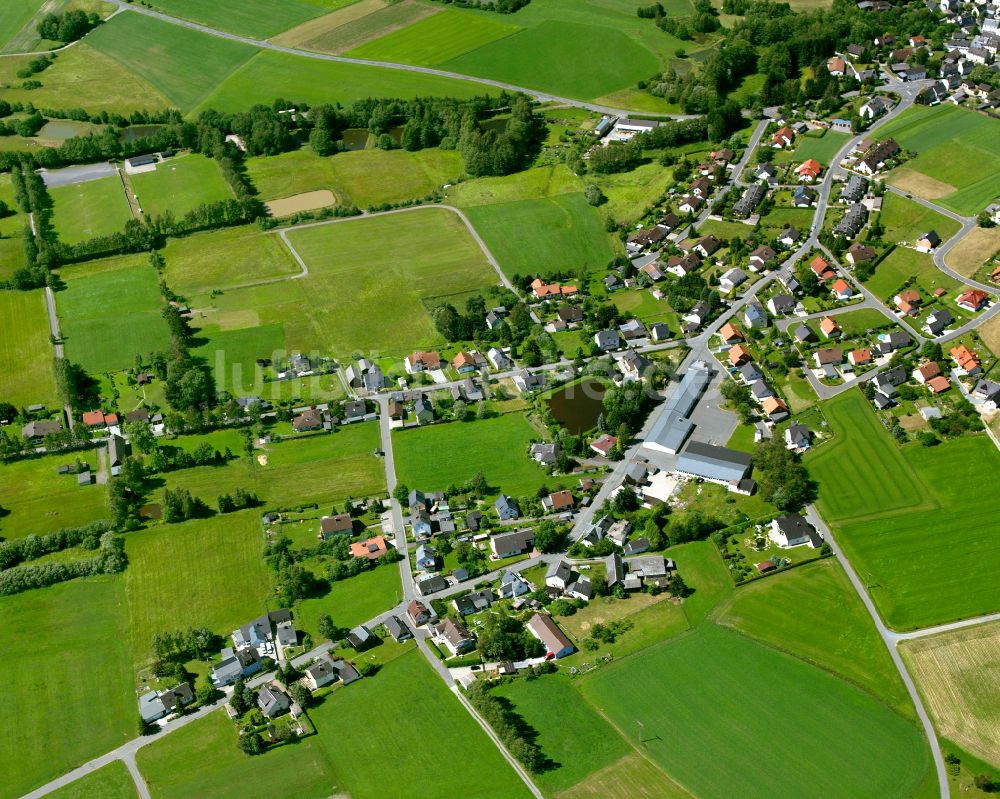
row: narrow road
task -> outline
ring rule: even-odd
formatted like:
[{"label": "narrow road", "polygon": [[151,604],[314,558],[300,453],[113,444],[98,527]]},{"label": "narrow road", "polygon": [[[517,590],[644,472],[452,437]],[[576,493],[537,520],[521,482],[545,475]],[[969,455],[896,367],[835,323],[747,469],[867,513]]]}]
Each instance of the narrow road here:
[{"label": "narrow road", "polygon": [[125,755],[122,759],[130,774],[140,799],[151,799],[151,795],[147,784],[137,765],[135,752],[132,752]]},{"label": "narrow road", "polygon": [[[44,290],[50,333],[54,342],[54,355],[56,359],[62,359],[65,357],[56,309],[55,305],[54,294],[51,288],[46,286]],[[74,429],[74,421],[72,407],[67,402],[62,408],[70,431]],[[34,230],[33,216],[32,218],[32,227]]]},{"label": "narrow road", "polygon": [[[262,49],[301,57],[338,63],[397,70],[476,83],[512,92],[518,92],[532,97],[541,102],[549,102],[584,108],[602,114],[618,116],[629,116],[630,111],[558,96],[537,90],[487,78],[457,73],[439,69],[399,63],[346,57],[283,46],[275,43],[227,32],[129,3],[125,0],[109,0],[121,9],[151,17],[167,23],[191,29],[216,37],[246,44]],[[675,119],[694,119],[693,115],[671,115],[657,114],[658,117],[670,116]]]}]

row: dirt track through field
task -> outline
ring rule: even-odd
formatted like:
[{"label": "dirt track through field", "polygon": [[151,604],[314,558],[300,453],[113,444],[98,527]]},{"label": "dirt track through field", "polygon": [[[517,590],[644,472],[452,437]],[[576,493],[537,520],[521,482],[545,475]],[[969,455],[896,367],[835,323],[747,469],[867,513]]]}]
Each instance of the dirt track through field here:
[{"label": "dirt track through field", "polygon": [[285,198],[268,201],[265,205],[272,216],[276,218],[292,215],[299,212],[314,210],[327,207],[335,204],[337,199],[333,192],[325,189],[302,193]]}]

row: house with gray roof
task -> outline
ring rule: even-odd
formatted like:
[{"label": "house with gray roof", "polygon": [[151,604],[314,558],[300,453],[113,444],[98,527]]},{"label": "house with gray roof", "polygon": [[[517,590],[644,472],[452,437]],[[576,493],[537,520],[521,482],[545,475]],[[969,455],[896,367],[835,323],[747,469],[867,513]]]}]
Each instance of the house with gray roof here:
[{"label": "house with gray roof", "polygon": [[619,331],[612,329],[598,331],[594,336],[594,341],[598,348],[603,351],[609,351],[617,349],[620,347]]},{"label": "house with gray roof", "polygon": [[725,447],[692,441],[681,454],[675,466],[675,471],[714,482],[725,484],[742,480],[748,476],[752,467],[752,460],[750,454]]},{"label": "house with gray roof", "polygon": [[413,638],[413,633],[405,623],[398,616],[394,615],[388,618],[385,623],[386,629],[396,642],[399,642]]},{"label": "house with gray roof", "polygon": [[510,496],[502,493],[499,498],[495,501],[494,506],[501,520],[508,520],[520,518],[520,509],[516,501]]},{"label": "house with gray roof", "polygon": [[490,547],[494,557],[498,559],[508,558],[531,551],[534,547],[534,533],[532,529],[525,529],[493,535],[490,539]]},{"label": "house with gray roof", "polygon": [[289,697],[277,684],[271,683],[263,686],[259,689],[257,697],[257,704],[262,713],[268,718],[274,718],[282,714],[290,708],[291,702]]}]

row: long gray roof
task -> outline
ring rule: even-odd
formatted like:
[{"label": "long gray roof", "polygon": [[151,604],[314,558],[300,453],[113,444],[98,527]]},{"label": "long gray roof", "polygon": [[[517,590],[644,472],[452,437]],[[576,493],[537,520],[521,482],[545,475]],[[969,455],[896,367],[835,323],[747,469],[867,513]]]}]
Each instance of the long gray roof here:
[{"label": "long gray roof", "polygon": [[690,442],[678,459],[676,469],[682,472],[710,479],[729,480],[739,480],[745,478],[750,472],[752,461],[750,454],[733,449],[697,442]]}]

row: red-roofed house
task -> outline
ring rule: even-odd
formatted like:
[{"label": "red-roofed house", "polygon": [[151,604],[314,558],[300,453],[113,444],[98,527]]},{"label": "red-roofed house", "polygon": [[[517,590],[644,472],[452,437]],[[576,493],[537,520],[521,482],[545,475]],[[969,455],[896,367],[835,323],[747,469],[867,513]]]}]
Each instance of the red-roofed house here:
[{"label": "red-roofed house", "polygon": [[104,413],[98,409],[94,411],[84,412],[82,416],[83,424],[88,427],[105,427],[105,420]]},{"label": "red-roofed house", "polygon": [[764,412],[769,418],[777,420],[788,415],[788,410],[787,405],[779,397],[774,396],[766,398],[762,401],[761,406]]},{"label": "red-roofed house", "polygon": [[737,327],[731,323],[727,322],[719,329],[719,335],[724,343],[731,344],[745,340],[743,335]]},{"label": "red-roofed house", "polygon": [[753,360],[751,353],[741,344],[736,344],[728,350],[728,357],[732,365],[738,367],[748,362]]},{"label": "red-roofed house", "polygon": [[926,385],[933,394],[938,394],[948,390],[951,386],[950,380],[943,376],[939,376],[928,380]]},{"label": "red-roofed house", "polygon": [[475,371],[476,367],[475,360],[472,355],[461,350],[452,361],[453,368],[459,373],[463,373]]},{"label": "red-roofed house", "polygon": [[950,349],[950,355],[959,369],[969,375],[976,374],[982,371],[980,362],[977,356],[963,344]]},{"label": "red-roofed house", "polygon": [[822,256],[816,256],[810,263],[810,268],[821,282],[826,282],[835,277],[835,271],[831,268],[830,264],[823,259]]},{"label": "red-roofed house", "polygon": [[989,301],[991,295],[979,289],[971,289],[962,293],[957,300],[957,305],[962,308],[974,312],[981,310]]},{"label": "red-roofed house", "polygon": [[822,167],[820,163],[814,159],[808,159],[799,166],[796,170],[800,182],[812,182],[822,173]]},{"label": "red-roofed house", "polygon": [[434,351],[428,352],[415,352],[408,355],[405,361],[405,368],[408,373],[412,374],[426,370],[435,370],[441,368],[441,360],[438,352]]},{"label": "red-roofed house", "polygon": [[831,290],[838,300],[844,301],[850,299],[853,295],[853,291],[848,283],[842,279],[838,279],[831,285]]},{"label": "red-roofed house", "polygon": [[387,546],[383,536],[375,536],[365,541],[355,542],[350,545],[350,552],[352,556],[358,558],[367,557],[370,561],[387,554]]},{"label": "red-roofed house", "polygon": [[872,358],[871,351],[867,348],[862,348],[849,352],[848,359],[850,363],[856,366],[866,365],[872,363]]},{"label": "red-roofed house", "polygon": [[941,375],[941,369],[935,361],[930,361],[923,364],[912,372],[912,376],[919,384],[926,384],[932,379]]},{"label": "red-roofed house", "polygon": [[820,327],[821,332],[825,338],[832,338],[840,335],[841,331],[835,320],[831,317],[828,316],[821,320],[819,327]]},{"label": "red-roofed house", "polygon": [[776,131],[772,137],[771,142],[772,147],[779,149],[786,147],[792,144],[795,135],[793,130],[789,126],[785,126]]},{"label": "red-roofed house", "polygon": [[847,67],[845,61],[842,57],[836,56],[829,59],[827,63],[827,68],[830,74],[834,76],[843,76]]},{"label": "red-roofed house", "polygon": [[617,443],[617,438],[607,434],[603,434],[598,439],[591,443],[591,449],[600,455],[607,456]]}]

